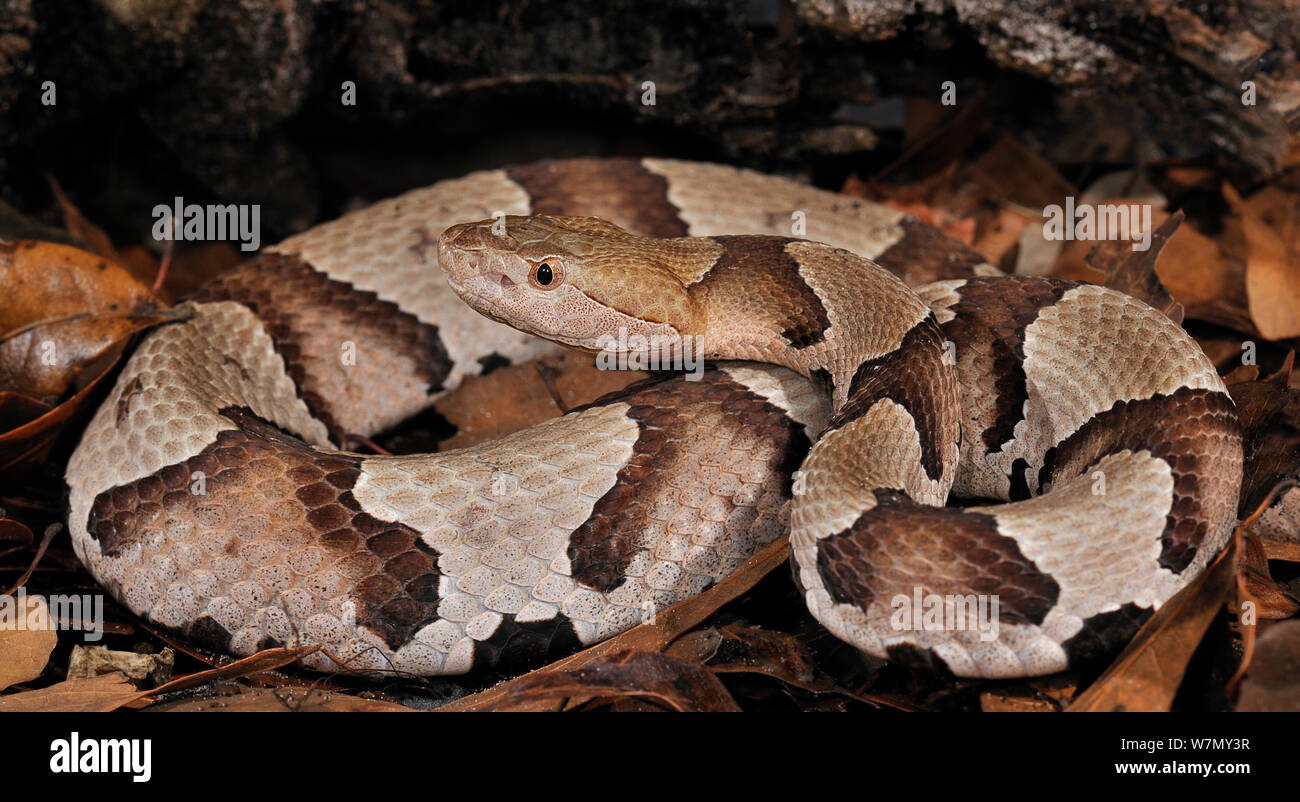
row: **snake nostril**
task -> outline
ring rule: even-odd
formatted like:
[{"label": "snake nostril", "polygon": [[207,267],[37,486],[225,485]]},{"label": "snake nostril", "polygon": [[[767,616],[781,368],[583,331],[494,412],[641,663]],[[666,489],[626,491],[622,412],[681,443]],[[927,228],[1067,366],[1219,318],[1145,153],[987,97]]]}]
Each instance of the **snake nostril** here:
[{"label": "snake nostril", "polygon": [[500,274],[500,284],[502,288],[507,290],[515,286],[515,282],[508,277],[504,274]]}]

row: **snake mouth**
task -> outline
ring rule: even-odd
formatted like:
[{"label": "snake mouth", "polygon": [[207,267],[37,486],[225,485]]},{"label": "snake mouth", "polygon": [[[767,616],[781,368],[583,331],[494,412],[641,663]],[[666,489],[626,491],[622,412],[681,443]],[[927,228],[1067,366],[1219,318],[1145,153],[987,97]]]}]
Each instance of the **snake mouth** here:
[{"label": "snake mouth", "polygon": [[493,313],[493,299],[484,294],[480,289],[485,284],[491,285],[491,282],[475,282],[471,284],[452,274],[447,274],[448,284],[456,294],[468,305],[480,313],[493,319],[500,320],[499,316]]}]

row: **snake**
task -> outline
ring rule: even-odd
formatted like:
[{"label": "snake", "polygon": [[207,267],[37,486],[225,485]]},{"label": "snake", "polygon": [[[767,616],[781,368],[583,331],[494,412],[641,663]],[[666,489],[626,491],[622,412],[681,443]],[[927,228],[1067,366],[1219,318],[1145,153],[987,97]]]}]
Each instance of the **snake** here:
[{"label": "snake", "polygon": [[[1234,405],[1213,364],[1183,328],[1139,300],[1109,288],[1052,277],[1005,275],[974,250],[896,209],[742,168],[672,159],[559,159],[471,173],[382,201],[286,239],[211,281],[183,303],[191,314],[142,338],[85,429],[66,467],[69,530],[76,554],[106,591],[145,621],[220,652],[247,656],[267,647],[319,645],[301,663],[315,670],[427,676],[531,667],[612,637],[721,582],[759,550],[788,536],[793,590],[824,629],[869,656],[956,677],[1005,678],[1048,674],[1112,658],[1162,605],[1203,572],[1231,535],[1242,477],[1242,437]],[[399,425],[469,378],[573,349],[642,357],[654,344],[700,356],[700,370],[666,371],[545,422],[464,449],[430,454],[362,454],[344,447]]]}]

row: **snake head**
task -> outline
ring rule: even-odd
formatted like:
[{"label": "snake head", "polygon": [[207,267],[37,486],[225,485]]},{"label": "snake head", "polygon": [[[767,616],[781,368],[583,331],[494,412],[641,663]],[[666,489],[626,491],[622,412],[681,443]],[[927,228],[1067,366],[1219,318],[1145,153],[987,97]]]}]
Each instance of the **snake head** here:
[{"label": "snake head", "polygon": [[439,238],[439,260],[453,290],[478,312],[513,327],[563,344],[594,351],[602,350],[621,333],[677,337],[697,331],[700,324],[690,293],[675,269],[677,240],[661,240],[639,237],[598,218],[542,216],[507,216],[449,227]]}]

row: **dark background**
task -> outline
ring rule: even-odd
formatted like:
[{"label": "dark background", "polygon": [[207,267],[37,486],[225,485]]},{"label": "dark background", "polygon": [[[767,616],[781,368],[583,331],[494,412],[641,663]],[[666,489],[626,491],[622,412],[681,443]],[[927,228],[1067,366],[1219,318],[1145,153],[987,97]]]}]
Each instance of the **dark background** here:
[{"label": "dark background", "polygon": [[[979,113],[960,121],[976,138],[984,124],[1013,133],[1075,180],[1103,165],[1193,158],[1214,162],[1240,182],[1263,180],[1280,169],[1300,101],[1296,56],[1300,19],[1282,0],[1168,1],[1014,0],[906,2],[902,0],[544,1],[538,0],[0,0],[0,200],[42,223],[61,222],[46,176],[55,176],[75,204],[117,241],[150,244],[151,207],[180,193],[189,202],[261,203],[264,244],[337,214],[351,201],[376,199],[447,176],[547,156],[656,154],[729,161],[797,175],[836,189],[849,173],[907,179],[910,165],[891,171],[902,153],[909,97],[938,101],[944,80],[956,83],[958,108]],[[1258,106],[1242,106],[1240,83],[1257,82]],[[641,105],[642,81],[656,82],[657,105]],[[340,104],[343,81],[356,82],[356,106]],[[58,103],[42,105],[43,82],[54,81]]]}]

